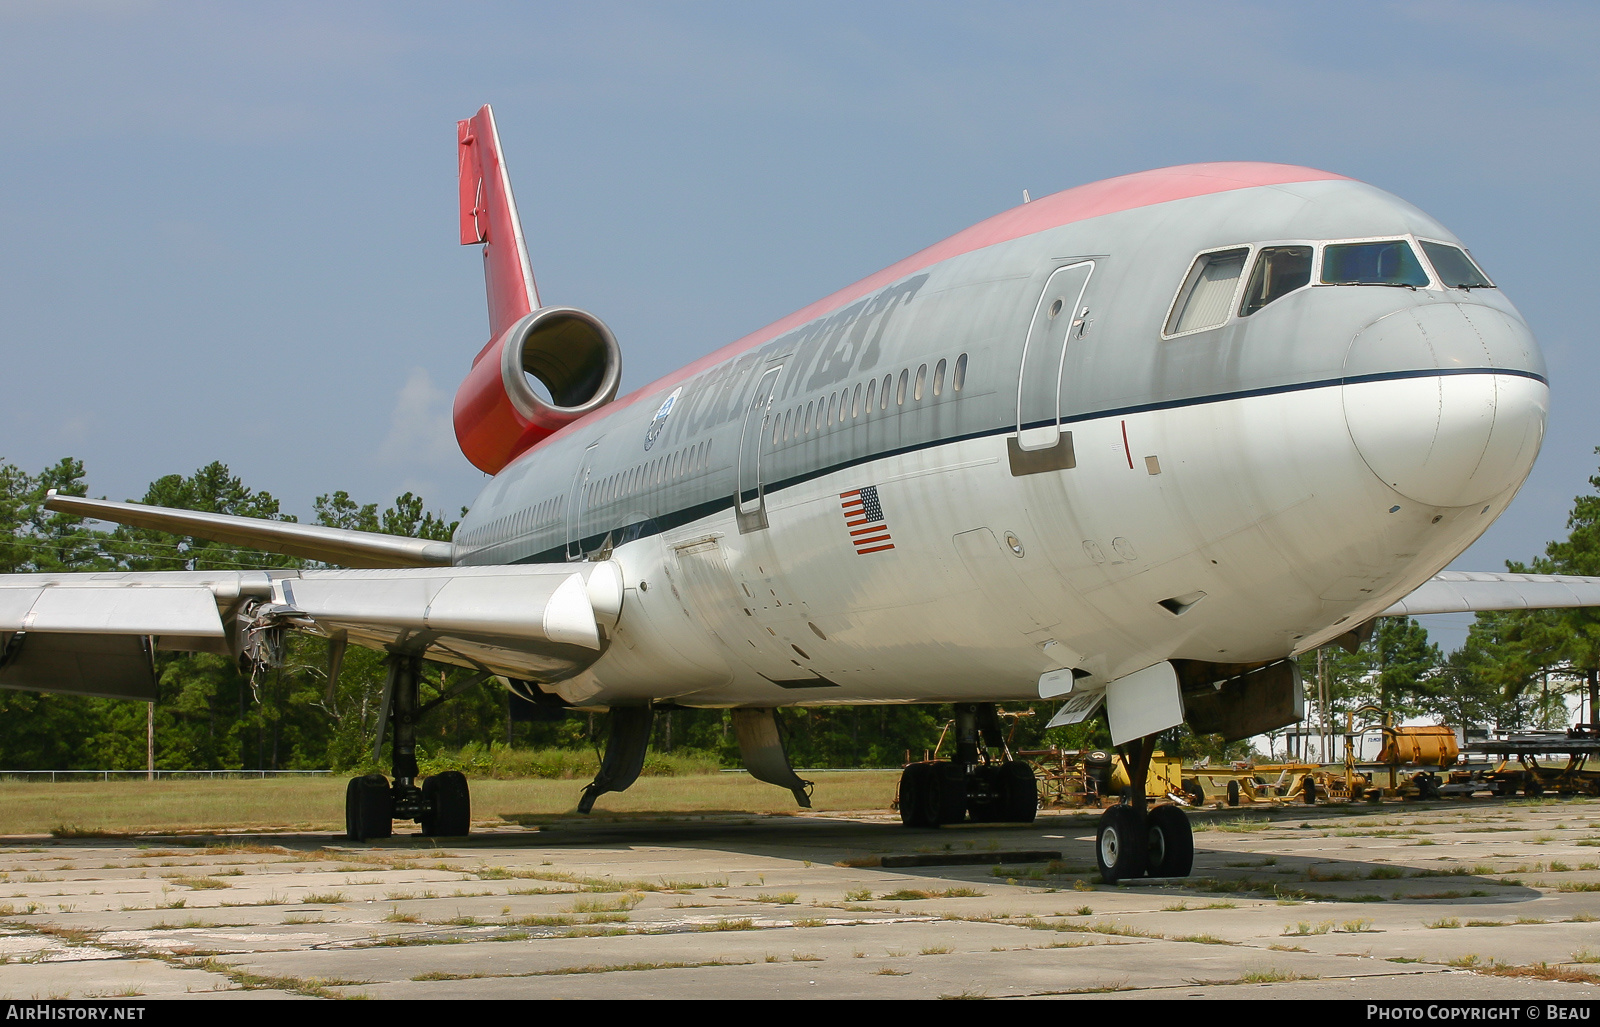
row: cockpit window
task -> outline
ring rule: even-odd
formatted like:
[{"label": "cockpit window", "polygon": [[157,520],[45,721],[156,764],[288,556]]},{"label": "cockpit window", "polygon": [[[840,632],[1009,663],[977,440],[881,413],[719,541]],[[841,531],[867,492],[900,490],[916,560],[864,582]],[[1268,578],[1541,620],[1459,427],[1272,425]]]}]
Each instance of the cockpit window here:
[{"label": "cockpit window", "polygon": [[1441,243],[1421,241],[1421,245],[1444,286],[1455,288],[1494,288],[1492,284],[1467,254],[1461,248]]},{"label": "cockpit window", "polygon": [[1182,288],[1167,325],[1166,335],[1174,335],[1219,326],[1227,320],[1238,280],[1242,275],[1248,247],[1200,255],[1195,262]]},{"label": "cockpit window", "polygon": [[1371,285],[1423,287],[1428,284],[1428,277],[1411,246],[1404,239],[1378,242],[1328,245],[1324,251],[1321,276],[1321,283],[1337,285]]},{"label": "cockpit window", "polygon": [[1263,247],[1259,252],[1245,292],[1240,312],[1241,316],[1248,316],[1280,297],[1310,283],[1312,248],[1308,246]]}]

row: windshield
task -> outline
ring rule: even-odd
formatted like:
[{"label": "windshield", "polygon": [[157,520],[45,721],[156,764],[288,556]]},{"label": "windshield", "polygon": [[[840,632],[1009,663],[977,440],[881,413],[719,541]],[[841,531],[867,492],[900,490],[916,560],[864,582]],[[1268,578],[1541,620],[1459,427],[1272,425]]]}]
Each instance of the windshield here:
[{"label": "windshield", "polygon": [[1426,286],[1429,280],[1415,253],[1405,239],[1376,242],[1328,245],[1324,252],[1321,276],[1322,284],[1347,285],[1375,285],[1421,287]]},{"label": "windshield", "polygon": [[1467,254],[1460,248],[1445,244],[1423,241],[1421,245],[1444,286],[1458,288],[1494,288],[1492,284]]},{"label": "windshield", "polygon": [[1241,316],[1247,316],[1282,296],[1310,283],[1312,250],[1310,246],[1264,247],[1259,254],[1246,290],[1240,312]]}]

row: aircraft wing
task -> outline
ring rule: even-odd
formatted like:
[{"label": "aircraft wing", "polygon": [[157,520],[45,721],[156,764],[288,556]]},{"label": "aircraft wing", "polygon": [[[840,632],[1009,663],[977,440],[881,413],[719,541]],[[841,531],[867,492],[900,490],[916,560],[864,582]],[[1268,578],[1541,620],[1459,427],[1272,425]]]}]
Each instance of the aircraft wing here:
[{"label": "aircraft wing", "polygon": [[352,567],[405,567],[451,565],[456,552],[454,543],[297,523],[61,495],[52,489],[47,495],[45,509],[164,532],[301,557]]},{"label": "aircraft wing", "polygon": [[259,655],[271,650],[274,633],[293,629],[342,639],[375,648],[421,653],[433,660],[482,669],[510,677],[556,681],[597,661],[620,614],[623,592],[621,573],[614,561],[575,564],[361,569],[0,575],[0,686],[153,701],[157,695],[152,652],[164,649]]},{"label": "aircraft wing", "polygon": [[1446,571],[1433,577],[1403,599],[1384,611],[1380,616],[1411,616],[1427,614],[1600,606],[1600,578],[1563,575]]}]

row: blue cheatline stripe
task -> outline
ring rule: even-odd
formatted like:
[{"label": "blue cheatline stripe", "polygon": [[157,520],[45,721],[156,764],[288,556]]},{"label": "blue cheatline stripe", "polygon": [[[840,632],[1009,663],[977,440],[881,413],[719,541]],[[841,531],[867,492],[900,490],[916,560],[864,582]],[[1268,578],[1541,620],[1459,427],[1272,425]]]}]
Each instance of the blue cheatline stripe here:
[{"label": "blue cheatline stripe", "polygon": [[[1287,384],[1104,409],[1061,418],[1060,424],[1068,425],[1131,415],[1350,385],[1421,378],[1466,375],[1496,375],[1522,377],[1548,385],[1547,378],[1531,371],[1493,368],[1439,368],[1387,372]],[[599,547],[610,534],[617,544],[656,534],[732,509],[734,496],[730,496],[689,506],[640,522],[617,526],[583,537],[582,546],[585,553]],[[856,457],[763,485],[763,492],[770,495],[855,466],[925,450],[983,438],[1008,435],[1017,430],[1012,424],[959,435],[948,436]],[[567,562],[565,544],[513,561],[518,564]],[[1043,427],[1057,423],[1053,419],[1026,423],[1023,428]]]}]

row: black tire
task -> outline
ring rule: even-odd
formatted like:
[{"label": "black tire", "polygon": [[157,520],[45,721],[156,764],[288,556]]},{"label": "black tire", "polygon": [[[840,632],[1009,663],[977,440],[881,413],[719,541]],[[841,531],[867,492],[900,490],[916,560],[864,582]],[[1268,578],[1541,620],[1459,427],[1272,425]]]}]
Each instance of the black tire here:
[{"label": "black tire", "polygon": [[1241,794],[1239,783],[1237,780],[1230,780],[1227,784],[1227,805],[1231,807],[1236,807],[1240,804]]},{"label": "black tire", "polygon": [[933,766],[933,777],[936,814],[933,826],[961,823],[967,818],[968,794],[966,769],[957,763],[938,763]]},{"label": "black tire", "polygon": [[1039,806],[1038,783],[1030,765],[1020,761],[1011,761],[1001,765],[998,775],[1001,821],[1017,823],[1033,823]]},{"label": "black tire", "polygon": [[470,791],[465,775],[457,771],[447,771],[425,779],[422,788],[422,796],[428,810],[419,820],[423,835],[431,837],[463,837],[470,833]]},{"label": "black tire", "polygon": [[917,765],[911,765],[903,768],[898,790],[898,808],[901,824],[906,827],[923,827],[918,821],[918,774],[916,770]]},{"label": "black tire", "polygon": [[937,783],[934,777],[934,767],[924,762],[908,766],[903,770],[900,789],[900,812],[902,824],[907,827],[924,828],[938,827]]},{"label": "black tire", "polygon": [[1206,796],[1203,787],[1197,778],[1188,778],[1181,781],[1182,788],[1192,805],[1197,807],[1205,804]]},{"label": "black tire", "polygon": [[1315,779],[1309,775],[1305,775],[1302,780],[1301,785],[1301,790],[1303,794],[1304,800],[1307,805],[1312,805],[1316,804],[1318,797],[1318,789]]},{"label": "black tire", "polygon": [[1529,772],[1523,786],[1523,793],[1525,797],[1539,797],[1543,795],[1545,791],[1544,785],[1535,774]]},{"label": "black tire", "polygon": [[1086,776],[1096,782],[1098,794],[1104,796],[1112,794],[1113,790],[1112,784],[1113,760],[1110,754],[1100,750],[1096,750],[1087,754],[1082,760]]},{"label": "black tire", "polygon": [[1109,884],[1144,876],[1148,850],[1147,828],[1138,814],[1131,806],[1120,804],[1104,810],[1097,829],[1095,850],[1097,866],[1103,882]]},{"label": "black tire", "polygon": [[388,781],[382,774],[372,774],[352,780],[347,788],[347,836],[354,841],[384,839],[392,836],[392,798]]},{"label": "black tire", "polygon": [[345,806],[346,837],[352,840],[361,840],[359,804],[360,795],[359,788],[362,778],[348,779]]},{"label": "black tire", "polygon": [[1156,807],[1149,813],[1147,834],[1149,847],[1146,862],[1146,872],[1150,877],[1173,878],[1187,877],[1193,871],[1194,847],[1191,825],[1187,816],[1178,806],[1165,805]]}]

